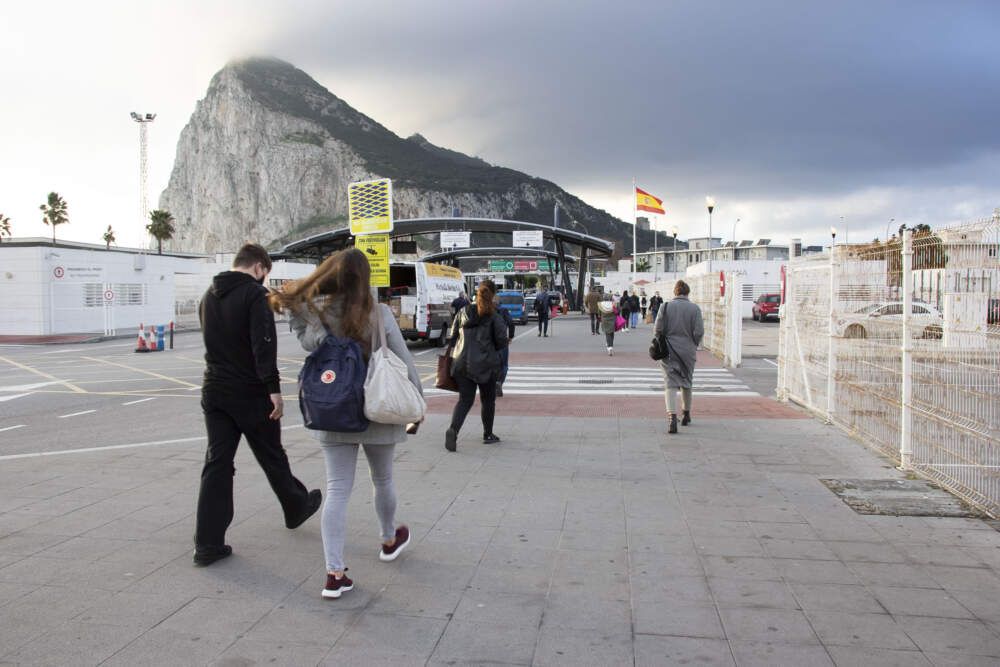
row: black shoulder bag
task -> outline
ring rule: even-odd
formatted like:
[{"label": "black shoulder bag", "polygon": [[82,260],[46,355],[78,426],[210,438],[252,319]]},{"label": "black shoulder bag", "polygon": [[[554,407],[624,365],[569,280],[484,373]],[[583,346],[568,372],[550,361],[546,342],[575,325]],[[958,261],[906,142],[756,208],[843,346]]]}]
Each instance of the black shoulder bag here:
[{"label": "black shoulder bag", "polygon": [[[648,351],[651,359],[655,361],[661,361],[669,358],[669,347],[665,333],[656,333],[652,340]],[[667,303],[661,306],[664,310],[663,315],[665,322],[663,329],[665,332],[667,329]]]}]

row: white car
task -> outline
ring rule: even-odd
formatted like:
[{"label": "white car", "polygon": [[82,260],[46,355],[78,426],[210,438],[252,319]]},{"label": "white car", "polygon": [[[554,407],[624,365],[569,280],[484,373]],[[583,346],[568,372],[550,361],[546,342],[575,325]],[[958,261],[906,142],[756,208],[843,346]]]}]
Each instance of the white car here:
[{"label": "white car", "polygon": [[[835,322],[835,335],[847,338],[866,338],[870,337],[885,338],[898,337],[902,330],[904,306],[902,301],[872,303],[852,314],[841,314]],[[943,316],[933,305],[920,301],[913,301],[910,321],[913,338],[938,339],[942,337]]]}]

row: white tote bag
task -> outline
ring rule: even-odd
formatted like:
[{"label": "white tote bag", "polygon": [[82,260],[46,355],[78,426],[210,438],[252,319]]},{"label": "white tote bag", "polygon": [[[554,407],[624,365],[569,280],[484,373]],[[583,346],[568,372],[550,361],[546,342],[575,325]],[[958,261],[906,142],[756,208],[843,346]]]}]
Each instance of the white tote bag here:
[{"label": "white tote bag", "polygon": [[388,347],[381,306],[376,303],[378,336],[372,335],[372,351],[366,380],[364,385],[365,401],[364,413],[369,420],[376,423],[405,425],[422,419],[426,411],[426,404],[423,397],[409,379],[407,365]]}]

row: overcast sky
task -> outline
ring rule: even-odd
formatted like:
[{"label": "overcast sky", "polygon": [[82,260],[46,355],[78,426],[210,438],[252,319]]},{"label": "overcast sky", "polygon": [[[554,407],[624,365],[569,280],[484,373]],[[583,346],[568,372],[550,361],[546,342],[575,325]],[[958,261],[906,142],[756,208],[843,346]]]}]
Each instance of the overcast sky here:
[{"label": "overcast sky", "polygon": [[12,218],[14,236],[49,236],[37,208],[52,189],[69,201],[71,223],[56,231],[61,238],[97,242],[109,223],[123,246],[141,243],[138,213],[138,131],[128,112],[156,112],[150,132],[150,202],[154,207],[172,169],[177,139],[213,74],[229,60],[247,55],[273,55],[297,65],[341,98],[403,137],[418,131],[433,142],[547,179],[624,219],[631,219],[631,181],[667,201],[660,228],[678,227],[681,238],[707,234],[706,194],[718,200],[712,232],[728,241],[738,217],[737,237],[826,243],[831,225],[846,229],[852,242],[885,236],[886,222],[939,225],[988,217],[1000,202],[1000,1],[661,0],[648,2],[399,0],[131,2],[61,2],[5,3],[0,30],[0,212]]}]

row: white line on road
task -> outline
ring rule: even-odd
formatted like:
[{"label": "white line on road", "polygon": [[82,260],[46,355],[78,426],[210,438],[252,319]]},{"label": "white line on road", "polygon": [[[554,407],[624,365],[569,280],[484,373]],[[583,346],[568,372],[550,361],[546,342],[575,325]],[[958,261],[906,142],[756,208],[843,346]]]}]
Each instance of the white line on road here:
[{"label": "white line on road", "polygon": [[770,359],[766,358],[763,359],[763,360],[768,363],[776,367],[780,366],[775,362]]},{"label": "white line on road", "polygon": [[61,419],[68,418],[88,414],[96,412],[96,409],[92,409],[90,410],[82,411],[68,414],[57,417]]},{"label": "white line on road", "polygon": [[8,431],[17,429],[25,427],[25,425],[21,424],[22,425],[17,425],[1,428],[0,427],[0,432]]},{"label": "white line on road", "polygon": [[155,400],[157,397],[150,397],[137,400],[127,402],[120,404],[123,406],[127,406],[145,402]]},{"label": "white line on road", "polygon": [[0,387],[0,392],[5,392],[24,391],[33,390],[59,383],[59,382],[52,381],[50,382],[46,382],[17,385],[11,385]]},{"label": "white line on road", "polygon": [[29,393],[24,393],[9,395],[0,396],[0,402],[5,402],[32,395],[33,392],[27,392]]},{"label": "white line on road", "polygon": [[61,354],[77,352],[82,351],[82,348],[76,348],[72,349],[66,349],[44,352],[39,354],[46,355]]},{"label": "white line on road", "polygon": [[[16,454],[0,456],[0,461],[53,456],[72,454],[88,453],[131,448],[139,448],[163,445],[178,444],[205,441],[207,437],[202,435],[192,437],[164,440],[97,447]],[[282,431],[287,430],[302,428],[301,423],[282,427]],[[9,428],[21,428],[21,425]]]}]

